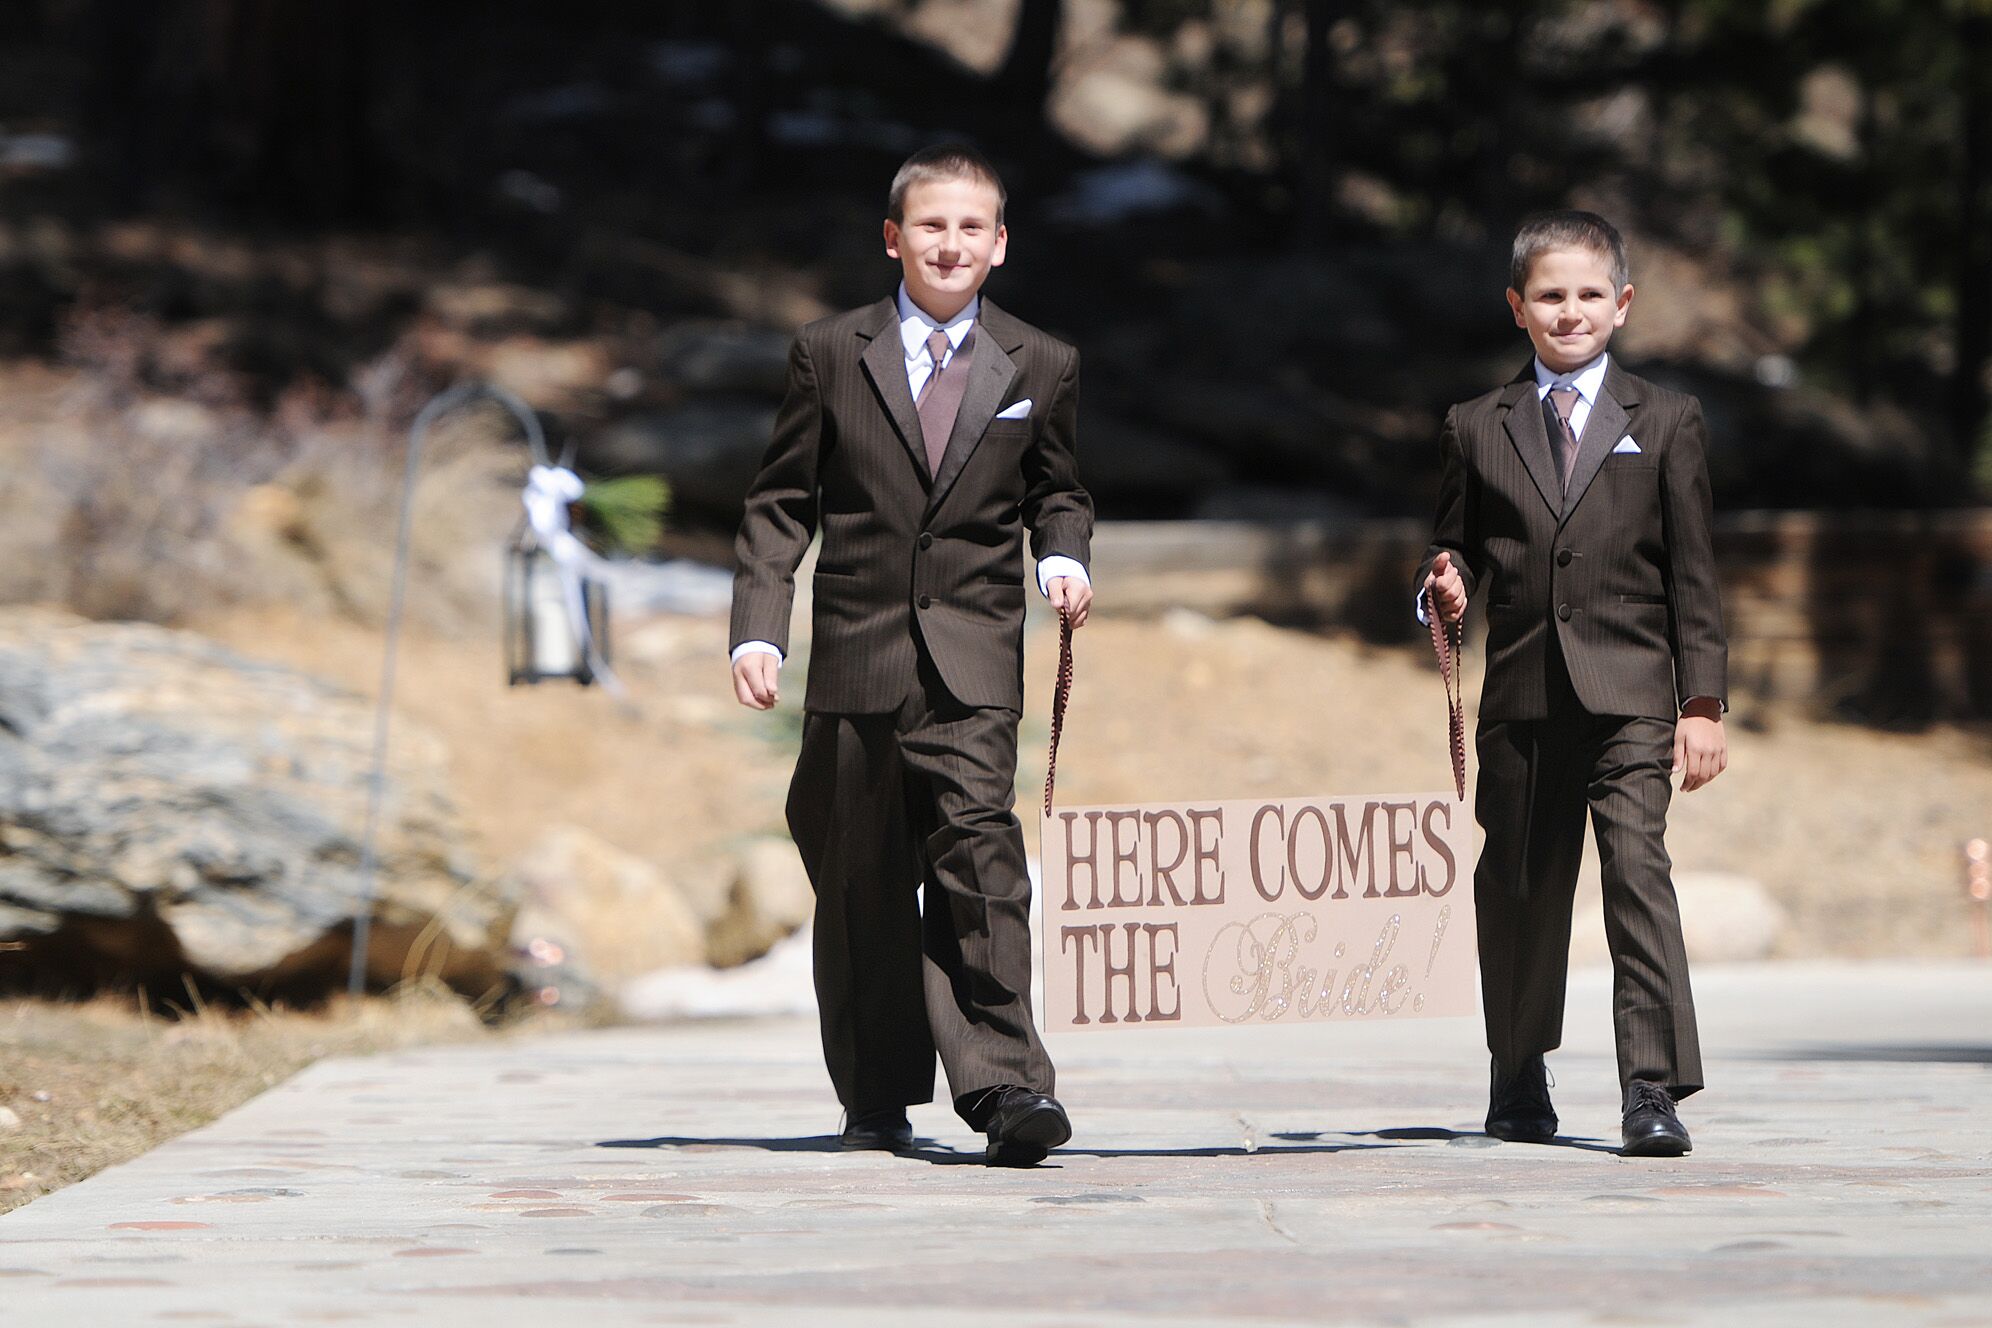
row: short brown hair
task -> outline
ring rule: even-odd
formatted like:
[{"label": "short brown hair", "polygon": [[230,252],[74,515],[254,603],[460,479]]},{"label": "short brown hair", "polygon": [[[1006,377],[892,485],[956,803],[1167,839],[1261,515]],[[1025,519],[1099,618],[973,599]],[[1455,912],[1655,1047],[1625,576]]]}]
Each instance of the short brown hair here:
[{"label": "short brown hair", "polygon": [[889,191],[888,216],[894,223],[903,223],[906,194],[917,184],[943,182],[967,179],[986,184],[994,189],[999,200],[995,224],[1002,225],[1008,193],[995,169],[983,154],[967,144],[955,142],[935,145],[917,151],[904,162],[895,174]]},{"label": "short brown hair", "polygon": [[1510,288],[1523,292],[1534,264],[1546,252],[1563,249],[1580,249],[1589,251],[1606,260],[1615,291],[1623,288],[1630,278],[1625,243],[1619,231],[1603,217],[1587,211],[1565,210],[1538,214],[1527,219],[1516,235],[1511,255]]}]

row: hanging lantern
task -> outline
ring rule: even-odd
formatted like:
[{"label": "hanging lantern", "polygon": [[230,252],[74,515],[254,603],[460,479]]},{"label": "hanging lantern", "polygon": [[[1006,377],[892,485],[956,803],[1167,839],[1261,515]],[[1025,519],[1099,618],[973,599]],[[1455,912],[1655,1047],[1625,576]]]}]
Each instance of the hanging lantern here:
[{"label": "hanging lantern", "polygon": [[541,544],[529,524],[522,524],[507,548],[504,584],[505,652],[509,684],[515,686],[564,679],[586,686],[597,681],[596,661],[606,664],[609,659],[609,610],[606,586],[599,580],[579,575],[579,630],[561,568]]}]

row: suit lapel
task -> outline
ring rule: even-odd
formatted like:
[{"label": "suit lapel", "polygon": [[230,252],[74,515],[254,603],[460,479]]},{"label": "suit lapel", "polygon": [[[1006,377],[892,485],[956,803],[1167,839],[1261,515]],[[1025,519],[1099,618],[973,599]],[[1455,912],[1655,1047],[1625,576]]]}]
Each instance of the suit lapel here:
[{"label": "suit lapel", "polygon": [[1507,408],[1503,426],[1543,500],[1553,515],[1561,513],[1564,505],[1560,477],[1541,410],[1532,361],[1504,390],[1503,401]]},{"label": "suit lapel", "polygon": [[962,472],[1019,371],[1009,352],[1019,349],[1024,342],[1018,322],[984,299],[976,321],[976,342],[968,381],[932,491],[928,510],[938,507]]},{"label": "suit lapel", "polygon": [[871,383],[923,482],[930,482],[921,427],[909,385],[904,346],[899,333],[899,320],[896,300],[886,299],[875,306],[878,320],[859,336],[869,336],[869,344],[859,357]]},{"label": "suit lapel", "polygon": [[1586,420],[1566,497],[1562,507],[1562,519],[1567,521],[1598,473],[1605,459],[1625,434],[1630,418],[1629,409],[1637,404],[1638,394],[1631,377],[1612,359],[1609,364],[1599,395]]}]

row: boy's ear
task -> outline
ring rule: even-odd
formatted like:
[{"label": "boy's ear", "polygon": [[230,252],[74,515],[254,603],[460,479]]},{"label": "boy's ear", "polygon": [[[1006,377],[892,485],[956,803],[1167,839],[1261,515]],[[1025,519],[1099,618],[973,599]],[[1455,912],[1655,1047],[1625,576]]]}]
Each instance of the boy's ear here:
[{"label": "boy's ear", "polygon": [[995,238],[990,260],[991,268],[1002,266],[1005,260],[1007,249],[1007,226],[999,224],[996,230]]},{"label": "boy's ear", "polygon": [[1616,304],[1616,309],[1614,319],[1614,327],[1621,327],[1625,324],[1635,292],[1634,287],[1631,283],[1627,283],[1621,289]]},{"label": "boy's ear", "polygon": [[883,228],[883,235],[887,255],[894,259],[900,259],[899,246],[899,228],[896,222],[889,218],[884,221]]},{"label": "boy's ear", "polygon": [[1522,294],[1511,287],[1506,290],[1506,298],[1517,326],[1526,329],[1527,324],[1523,311],[1524,300]]}]

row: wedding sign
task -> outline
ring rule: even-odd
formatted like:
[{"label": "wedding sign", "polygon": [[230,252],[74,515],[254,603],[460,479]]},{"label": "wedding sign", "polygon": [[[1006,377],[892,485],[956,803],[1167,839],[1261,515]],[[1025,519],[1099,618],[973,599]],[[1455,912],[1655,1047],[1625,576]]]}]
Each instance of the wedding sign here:
[{"label": "wedding sign", "polygon": [[1474,1015],[1478,1009],[1468,812],[1451,794],[1346,796],[1058,809],[1043,822],[1045,1027],[1050,1030],[1384,1019]]}]

